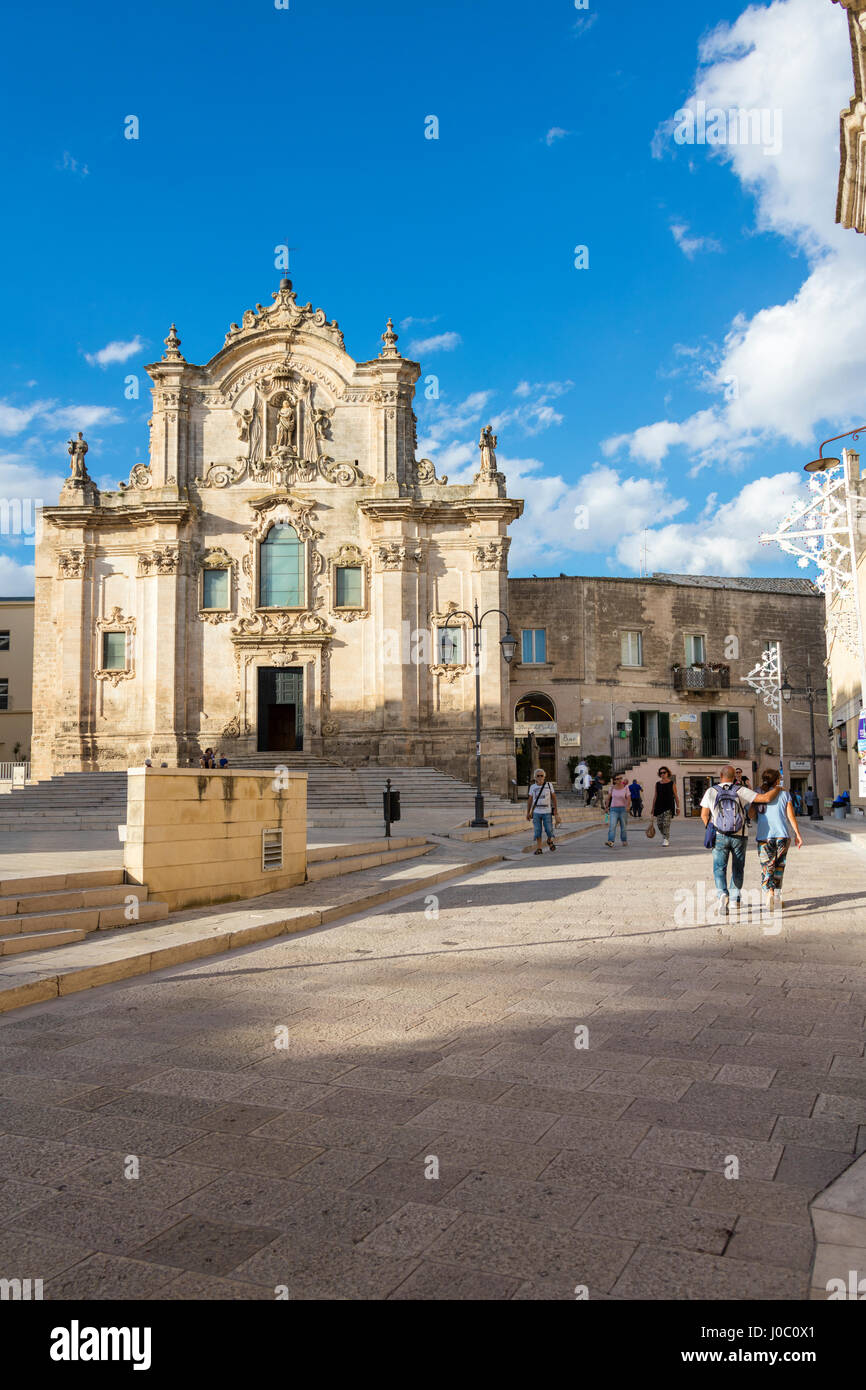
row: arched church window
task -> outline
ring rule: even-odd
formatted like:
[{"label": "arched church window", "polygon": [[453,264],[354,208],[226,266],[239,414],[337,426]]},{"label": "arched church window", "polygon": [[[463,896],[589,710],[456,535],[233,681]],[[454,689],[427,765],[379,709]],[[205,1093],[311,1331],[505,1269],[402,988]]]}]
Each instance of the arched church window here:
[{"label": "arched church window", "polygon": [[259,602],[261,607],[299,608],[304,606],[305,600],[304,565],[304,546],[294,528],[290,524],[274,525],[260,546],[260,595]]}]

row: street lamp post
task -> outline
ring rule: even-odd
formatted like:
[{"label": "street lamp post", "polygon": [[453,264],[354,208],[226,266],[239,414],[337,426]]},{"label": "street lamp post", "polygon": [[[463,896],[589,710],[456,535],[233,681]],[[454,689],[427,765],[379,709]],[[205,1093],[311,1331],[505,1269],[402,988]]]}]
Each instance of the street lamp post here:
[{"label": "street lamp post", "polygon": [[814,712],[815,691],[813,686],[811,672],[811,665],[807,662],[806,684],[805,688],[793,688],[789,682],[787,668],[781,690],[782,698],[789,706],[794,695],[801,695],[807,697],[809,704],[812,782],[812,788],[815,800],[815,820],[823,820],[820,798],[818,794],[816,752]]},{"label": "street lamp post", "polygon": [[[498,608],[488,610],[479,616],[477,599],[474,603],[474,615],[464,610],[452,611],[443,626],[446,630],[458,618],[466,618],[472,626],[474,637],[475,679],[476,773],[475,818],[471,823],[471,828],[485,828],[489,825],[484,816],[484,800],[482,790],[481,755],[481,713],[480,658],[482,625],[485,619],[492,614],[499,614],[506,619],[506,631],[499,641],[505,663],[510,665],[516,651],[517,641],[510,629],[510,620],[507,613]],[[455,643],[450,636],[442,639],[441,648],[443,664],[448,665],[453,657]]]}]

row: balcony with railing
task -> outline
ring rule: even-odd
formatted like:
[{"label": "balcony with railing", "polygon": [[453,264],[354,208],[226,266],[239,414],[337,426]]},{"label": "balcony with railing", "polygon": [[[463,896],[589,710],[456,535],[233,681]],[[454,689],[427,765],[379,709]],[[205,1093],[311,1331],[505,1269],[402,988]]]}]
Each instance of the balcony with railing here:
[{"label": "balcony with railing", "polygon": [[716,692],[730,689],[730,667],[719,663],[702,664],[684,665],[677,664],[672,667],[673,685],[675,691],[686,693],[697,693]]},{"label": "balcony with railing", "polygon": [[614,772],[620,772],[647,760],[712,761],[719,763],[727,761],[737,764],[751,760],[751,747],[748,741],[710,737],[704,738],[699,736],[694,738],[637,738],[623,744],[615,749],[613,761]]}]

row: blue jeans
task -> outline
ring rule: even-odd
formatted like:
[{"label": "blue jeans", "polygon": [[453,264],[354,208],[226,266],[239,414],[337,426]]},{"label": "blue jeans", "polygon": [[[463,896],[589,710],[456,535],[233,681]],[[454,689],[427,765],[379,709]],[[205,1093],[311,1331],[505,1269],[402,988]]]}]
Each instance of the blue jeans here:
[{"label": "blue jeans", "polygon": [[543,831],[549,840],[553,838],[553,818],[552,813],[541,813],[535,812],[532,817],[533,821],[534,837],[536,841],[541,841]]},{"label": "blue jeans", "polygon": [[608,838],[609,843],[614,843],[616,836],[616,828],[619,824],[620,832],[620,836],[623,843],[627,843],[627,808],[623,806],[610,807]]},{"label": "blue jeans", "polygon": [[738,901],[743,884],[747,841],[746,837],[717,833],[716,842],[713,854],[713,869],[715,884],[720,897],[729,894],[727,878],[728,860],[731,859],[731,895],[734,901]]}]

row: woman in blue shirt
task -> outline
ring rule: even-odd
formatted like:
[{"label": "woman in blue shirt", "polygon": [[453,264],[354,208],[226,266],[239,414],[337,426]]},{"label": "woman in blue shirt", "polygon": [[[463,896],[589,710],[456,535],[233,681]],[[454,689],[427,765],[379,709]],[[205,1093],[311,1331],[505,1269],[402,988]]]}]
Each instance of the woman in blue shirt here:
[{"label": "woman in blue shirt", "polygon": [[[792,799],[789,792],[781,790],[774,801],[750,807],[750,814],[757,822],[757,842],[762,874],[762,889],[768,894],[768,905],[772,910],[777,904],[775,894],[781,893],[788,849],[793,836],[798,849],[803,847]],[[772,790],[780,781],[779,769],[767,769],[762,774],[761,790],[765,792]],[[778,907],[783,906],[781,896],[778,900]]]}]

